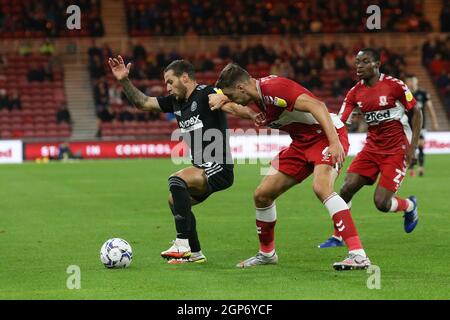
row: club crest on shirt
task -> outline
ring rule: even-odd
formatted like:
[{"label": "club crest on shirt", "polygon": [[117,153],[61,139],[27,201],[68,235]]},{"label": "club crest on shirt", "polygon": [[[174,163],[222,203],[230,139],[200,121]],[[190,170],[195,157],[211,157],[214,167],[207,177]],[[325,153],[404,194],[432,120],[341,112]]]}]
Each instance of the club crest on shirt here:
[{"label": "club crest on shirt", "polygon": [[197,103],[195,100],[191,105],[191,112],[194,112],[197,108]]}]

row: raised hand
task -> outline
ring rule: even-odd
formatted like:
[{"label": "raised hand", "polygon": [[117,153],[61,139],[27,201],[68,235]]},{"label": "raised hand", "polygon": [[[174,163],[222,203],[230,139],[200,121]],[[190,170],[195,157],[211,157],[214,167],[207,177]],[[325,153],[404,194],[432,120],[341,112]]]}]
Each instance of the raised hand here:
[{"label": "raised hand", "polygon": [[108,63],[113,73],[117,80],[122,80],[128,77],[132,63],[128,63],[125,67],[125,64],[123,58],[119,55],[118,54],[117,58],[110,58],[108,59]]}]

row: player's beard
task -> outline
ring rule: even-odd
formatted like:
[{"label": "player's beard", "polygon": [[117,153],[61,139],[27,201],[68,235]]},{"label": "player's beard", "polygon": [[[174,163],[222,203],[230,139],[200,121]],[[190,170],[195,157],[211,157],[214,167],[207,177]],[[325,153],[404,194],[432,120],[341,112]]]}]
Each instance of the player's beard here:
[{"label": "player's beard", "polygon": [[185,86],[180,82],[176,87],[176,91],[178,92],[176,95],[179,100],[185,100],[187,92],[187,87]]}]

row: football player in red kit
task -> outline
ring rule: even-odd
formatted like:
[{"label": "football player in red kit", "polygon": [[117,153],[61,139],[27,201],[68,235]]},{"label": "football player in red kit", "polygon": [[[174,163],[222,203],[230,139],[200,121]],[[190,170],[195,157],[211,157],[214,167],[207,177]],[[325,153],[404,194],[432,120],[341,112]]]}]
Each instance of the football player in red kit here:
[{"label": "football player in red kit", "polygon": [[272,76],[259,79],[252,78],[247,71],[235,64],[229,64],[222,71],[216,84],[226,96],[214,94],[209,97],[212,108],[220,107],[225,111],[233,113],[233,106],[244,105],[255,102],[266,118],[261,124],[288,132],[293,141],[289,147],[283,150],[272,162],[271,168],[254,193],[254,201],[256,208],[256,223],[260,246],[259,253],[236,265],[243,268],[259,265],[274,264],[278,262],[274,241],[274,230],[277,218],[275,199],[292,187],[313,174],[313,189],[316,195],[325,206],[349,249],[349,254],[347,258],[332,265],[337,270],[365,269],[370,265],[370,261],[366,255],[355,227],[347,204],[334,190],[334,183],[338,175],[338,171],[344,161],[349,146],[346,128],[336,114],[330,114],[325,105],[309,91],[294,81],[282,77]]},{"label": "football player in red kit", "polygon": [[[358,52],[355,60],[357,75],[360,80],[347,94],[339,115],[343,122],[349,122],[352,113],[356,108],[364,115],[364,119],[368,126],[368,133],[365,145],[352,162],[347,172],[344,184],[340,191],[340,195],[349,206],[354,195],[365,185],[373,185],[379,176],[380,176],[374,195],[375,206],[382,212],[404,212],[404,230],[408,233],[412,232],[418,223],[417,199],[414,195],[407,198],[400,198],[396,194],[406,173],[407,167],[414,157],[422,124],[422,112],[416,105],[416,101],[408,88],[402,81],[390,76],[380,73],[380,56],[377,50],[370,48],[365,48]],[[343,245],[340,233],[335,227],[334,235],[318,247],[322,248],[333,247]],[[406,112],[412,112],[412,131],[409,124]]]}]

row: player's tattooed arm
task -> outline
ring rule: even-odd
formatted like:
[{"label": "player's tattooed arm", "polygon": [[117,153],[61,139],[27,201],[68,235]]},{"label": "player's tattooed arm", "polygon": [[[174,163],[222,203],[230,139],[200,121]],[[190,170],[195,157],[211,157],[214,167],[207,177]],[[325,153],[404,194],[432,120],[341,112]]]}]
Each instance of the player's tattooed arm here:
[{"label": "player's tattooed arm", "polygon": [[121,84],[126,95],[130,102],[136,106],[139,109],[143,111],[149,111],[160,110],[159,104],[156,98],[147,96],[137,88],[133,84],[128,77],[119,81]]},{"label": "player's tattooed arm", "polygon": [[120,55],[116,58],[109,58],[108,63],[110,67],[113,74],[123,87],[125,93],[127,97],[130,101],[133,104],[139,109],[143,111],[154,111],[161,110],[158,102],[156,98],[147,96],[134,86],[128,77],[131,67],[132,63],[127,63],[126,67],[123,59]]}]

